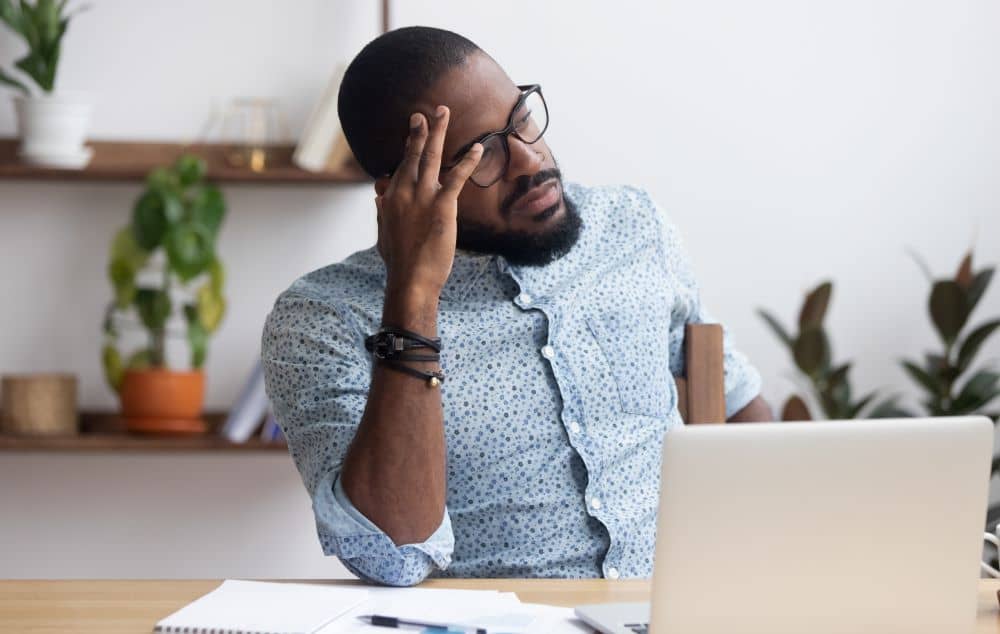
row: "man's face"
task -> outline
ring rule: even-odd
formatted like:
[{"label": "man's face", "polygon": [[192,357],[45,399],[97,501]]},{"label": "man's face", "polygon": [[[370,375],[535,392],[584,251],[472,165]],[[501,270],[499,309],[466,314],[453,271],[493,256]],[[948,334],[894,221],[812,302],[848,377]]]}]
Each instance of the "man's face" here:
[{"label": "man's face", "polygon": [[[509,161],[506,171],[496,183],[484,188],[468,181],[458,197],[458,247],[481,252],[502,254],[515,264],[544,264],[566,253],[575,243],[581,224],[573,204],[564,198],[561,177],[544,137],[531,144],[524,143],[514,135],[508,135]],[[451,165],[460,157],[455,154],[483,135],[506,127],[512,111],[522,93],[496,62],[485,54],[475,53],[462,65],[451,70],[429,89],[415,109],[429,118],[439,104],[450,108],[450,123],[445,137],[442,165]]]}]

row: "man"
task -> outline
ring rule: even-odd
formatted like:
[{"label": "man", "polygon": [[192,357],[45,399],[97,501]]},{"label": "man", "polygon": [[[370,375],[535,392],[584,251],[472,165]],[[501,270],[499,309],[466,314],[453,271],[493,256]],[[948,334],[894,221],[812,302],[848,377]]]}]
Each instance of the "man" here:
[{"label": "man", "polygon": [[[543,136],[549,121],[540,86],[516,86],[493,59],[464,37],[438,29],[415,27],[391,31],[368,44],[351,63],[342,82],[338,106],[343,130],[360,164],[375,178],[378,245],[302,277],[277,299],[263,333],[262,352],[269,396],[311,497],[322,547],[362,578],[395,586],[417,583],[428,575],[500,577],[642,577],[651,575],[662,438],[679,420],[673,375],[683,373],[683,325],[708,320],[676,232],[643,191],[629,187],[588,188],[564,182]],[[725,356],[727,416],[734,421],[770,419],[770,410],[759,396],[760,376],[726,339]],[[381,356],[397,354],[409,360],[375,358],[365,340],[382,328],[391,329],[371,345]],[[615,122],[609,119],[597,133],[611,134]]]}]

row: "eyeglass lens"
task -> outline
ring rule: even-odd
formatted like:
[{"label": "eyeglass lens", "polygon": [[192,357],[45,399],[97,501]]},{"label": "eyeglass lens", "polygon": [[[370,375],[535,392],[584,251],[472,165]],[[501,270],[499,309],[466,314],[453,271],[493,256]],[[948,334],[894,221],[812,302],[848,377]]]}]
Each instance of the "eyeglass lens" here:
[{"label": "eyeglass lens", "polygon": [[[529,94],[512,116],[513,135],[523,142],[529,144],[536,142],[547,128],[547,112],[545,103],[540,93],[536,91]],[[483,187],[491,185],[502,177],[508,162],[508,152],[502,135],[496,134],[487,138],[483,143],[483,154],[479,164],[471,177],[474,183]]]}]

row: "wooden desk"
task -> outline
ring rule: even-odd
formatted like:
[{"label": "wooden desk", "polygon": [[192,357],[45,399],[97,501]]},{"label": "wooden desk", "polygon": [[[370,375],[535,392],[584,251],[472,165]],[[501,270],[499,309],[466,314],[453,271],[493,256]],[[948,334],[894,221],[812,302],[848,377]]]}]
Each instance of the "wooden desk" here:
[{"label": "wooden desk", "polygon": [[[219,580],[163,581],[0,581],[0,632],[60,633],[149,634],[155,622],[216,587]],[[522,601],[568,606],[584,603],[616,601],[640,601],[648,599],[649,585],[646,581],[566,580],[435,580],[424,583],[422,587],[484,589],[516,592]],[[1000,581],[985,580],[980,583],[979,610],[976,634],[1000,634],[1000,619],[996,594],[1000,587]]]}]

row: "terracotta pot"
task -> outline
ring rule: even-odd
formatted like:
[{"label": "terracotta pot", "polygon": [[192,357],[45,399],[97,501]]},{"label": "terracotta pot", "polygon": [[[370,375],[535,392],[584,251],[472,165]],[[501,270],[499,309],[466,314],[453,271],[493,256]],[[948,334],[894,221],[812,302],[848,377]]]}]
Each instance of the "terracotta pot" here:
[{"label": "terracotta pot", "polygon": [[127,370],[124,375],[120,391],[123,416],[128,430],[134,432],[181,435],[205,433],[208,429],[201,417],[204,400],[204,374],[200,371],[175,371],[163,369],[148,369],[144,370]]}]

